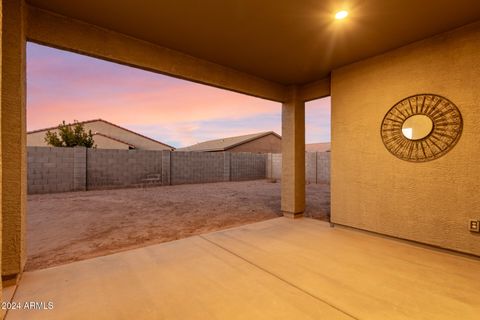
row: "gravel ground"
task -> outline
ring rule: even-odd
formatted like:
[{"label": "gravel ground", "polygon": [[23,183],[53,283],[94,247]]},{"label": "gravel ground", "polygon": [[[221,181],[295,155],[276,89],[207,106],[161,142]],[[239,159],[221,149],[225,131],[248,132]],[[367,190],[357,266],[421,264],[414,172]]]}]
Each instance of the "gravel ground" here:
[{"label": "gravel ground", "polygon": [[[280,183],[273,183],[266,180],[235,182],[167,186],[142,189],[123,189],[64,193],[28,196],[27,259],[26,270],[36,270],[149,245],[278,217],[280,213]],[[304,216],[327,220],[330,212],[330,198],[329,185],[311,184],[307,186],[307,208]]]}]

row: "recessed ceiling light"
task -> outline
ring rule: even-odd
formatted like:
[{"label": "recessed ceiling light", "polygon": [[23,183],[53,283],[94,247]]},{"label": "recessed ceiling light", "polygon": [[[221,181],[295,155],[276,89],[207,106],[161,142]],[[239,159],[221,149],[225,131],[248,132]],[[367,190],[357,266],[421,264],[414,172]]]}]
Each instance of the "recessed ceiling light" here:
[{"label": "recessed ceiling light", "polygon": [[340,20],[341,20],[347,17],[348,15],[348,11],[344,10],[340,11],[335,14],[335,19]]}]

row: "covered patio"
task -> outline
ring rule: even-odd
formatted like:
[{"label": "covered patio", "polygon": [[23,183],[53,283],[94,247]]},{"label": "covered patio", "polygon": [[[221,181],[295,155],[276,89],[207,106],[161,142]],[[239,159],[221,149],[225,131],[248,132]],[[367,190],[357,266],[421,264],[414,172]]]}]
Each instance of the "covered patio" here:
[{"label": "covered patio", "polygon": [[[452,0],[286,1],[210,1],[5,0],[1,2],[1,171],[1,239],[2,301],[54,302],[54,310],[8,310],[7,319],[320,319],[475,319],[479,318],[480,222],[478,191],[480,187],[480,109],[480,7],[477,0]],[[227,230],[24,274],[26,259],[27,164],[26,153],[26,45],[27,41],[282,103],[282,141],[281,218]],[[337,227],[302,217],[305,210],[305,102],[331,95],[332,112],[331,171],[331,222]],[[420,137],[402,132],[411,117],[426,121]]]},{"label": "covered patio", "polygon": [[28,319],[284,319],[477,319],[480,312],[480,289],[478,282],[480,263],[478,258],[452,254],[444,251],[346,228],[331,228],[328,223],[308,218],[292,221],[285,218],[276,218],[270,220],[166,243],[37,271],[24,273],[12,301],[36,301],[53,303],[53,310],[9,310],[6,320]]}]

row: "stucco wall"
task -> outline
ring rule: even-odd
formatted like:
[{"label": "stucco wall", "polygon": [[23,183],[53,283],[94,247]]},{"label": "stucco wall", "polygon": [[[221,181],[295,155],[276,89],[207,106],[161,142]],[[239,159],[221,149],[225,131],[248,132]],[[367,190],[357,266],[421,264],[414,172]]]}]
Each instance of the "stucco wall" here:
[{"label": "stucco wall", "polygon": [[3,1],[2,16],[3,21],[2,28],[2,80],[1,103],[1,113],[2,183],[2,277],[4,286],[14,284],[26,261],[25,240],[26,221],[25,217],[26,209],[26,153],[25,142],[26,112],[25,108],[26,94],[25,78],[26,56],[24,12],[24,1]]},{"label": "stucco wall", "polygon": [[47,131],[38,131],[40,132],[28,133],[27,136],[27,146],[32,147],[41,147],[45,146],[46,147],[47,145],[44,140],[44,139],[46,132]]},{"label": "stucco wall", "polygon": [[[3,42],[2,39],[3,35],[2,31],[3,17],[3,12],[2,1],[0,1],[0,75],[2,74],[2,64],[3,66],[2,57],[2,46]],[[2,181],[2,155],[1,136],[0,139],[0,181]],[[2,204],[2,187],[3,183],[0,183],[0,222],[2,219],[2,207],[1,202]],[[2,115],[1,111],[2,109],[2,104],[1,93],[0,95],[0,134],[2,131],[2,123],[1,119]],[[2,254],[2,228],[0,228],[0,257]],[[3,290],[4,289],[0,288],[0,300],[3,301]],[[0,93],[2,92],[2,76],[0,76]],[[3,318],[5,311],[0,309],[0,317]],[[2,259],[0,259],[0,270],[2,270]]]},{"label": "stucco wall", "polygon": [[228,148],[228,152],[243,152],[264,153],[282,153],[282,139],[272,134],[254,140],[229,149]]},{"label": "stucco wall", "polygon": [[133,144],[136,148],[144,150],[170,150],[170,148],[166,146],[153,141],[135,134],[135,133],[127,131],[117,127],[101,121],[95,121],[97,122],[86,123],[84,128],[93,132],[97,131],[101,133],[121,140],[129,143]]},{"label": "stucco wall", "polygon": [[94,143],[97,149],[114,149],[129,150],[129,145],[109,138],[101,135],[96,134],[93,136],[94,142]]},{"label": "stucco wall", "polygon": [[[468,232],[468,218],[480,218],[480,198],[478,194],[480,183],[480,24],[478,23],[333,71],[332,76],[332,207],[331,218],[333,222],[460,251],[480,255],[480,235]],[[446,155],[436,160],[424,163],[411,163],[397,159],[385,149],[380,136],[380,125],[385,114],[396,102],[408,96],[419,93],[435,93],[446,97],[458,105],[464,120],[463,134],[457,145]]]},{"label": "stucco wall", "polygon": [[[84,125],[86,131],[90,130],[94,133],[97,132],[120,140],[134,145],[137,149],[146,150],[170,150],[170,148],[162,144],[160,144],[147,138],[140,136],[132,132],[125,130],[102,121],[86,122]],[[114,141],[101,136],[95,135],[94,140],[97,148],[104,149],[128,149],[128,146]],[[44,130],[27,134],[27,146],[47,146],[44,139],[47,130]],[[59,132],[55,129],[50,132]]]}]

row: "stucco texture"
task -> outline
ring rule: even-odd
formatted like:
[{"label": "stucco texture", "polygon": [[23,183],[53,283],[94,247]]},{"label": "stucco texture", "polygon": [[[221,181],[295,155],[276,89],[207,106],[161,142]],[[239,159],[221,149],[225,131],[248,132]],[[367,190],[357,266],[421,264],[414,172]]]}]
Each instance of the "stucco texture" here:
[{"label": "stucco texture", "polygon": [[277,136],[273,134],[269,134],[269,135],[253,140],[243,144],[241,144],[232,148],[228,149],[229,152],[242,152],[265,153],[280,153],[282,149],[282,140]]},{"label": "stucco texture", "polygon": [[23,1],[3,1],[2,48],[2,84],[1,107],[2,189],[2,275],[4,285],[10,281],[16,282],[16,275],[22,271],[25,260],[25,243],[24,239],[25,227],[26,192],[26,183],[25,112],[25,39],[23,17]]},{"label": "stucco texture", "polygon": [[[2,46],[3,40],[2,42],[3,35],[2,30],[3,30],[2,26],[3,22],[3,10],[2,1],[0,1],[0,74],[2,73],[2,50],[3,50]],[[1,137],[0,140],[0,181],[2,181],[2,158]],[[3,183],[0,183],[0,222],[2,218],[2,187]],[[2,232],[0,227],[0,257],[2,254]],[[2,100],[0,97],[0,134],[1,132],[1,122]],[[0,298],[3,302],[3,291],[0,287]],[[0,91],[1,93],[2,87],[2,78],[0,75]],[[0,313],[0,317],[3,317],[5,312],[2,310]],[[0,259],[0,271],[2,268],[2,259]]]},{"label": "stucco texture", "polygon": [[281,209],[285,216],[290,217],[300,217],[305,209],[305,103],[298,95],[298,88],[292,87],[290,91],[290,100],[282,104],[282,154]]},{"label": "stucco texture", "polygon": [[[170,150],[172,148],[160,142],[155,141],[149,138],[102,120],[94,120],[90,121],[82,122],[86,132],[91,131],[94,133],[94,142],[98,149],[127,149],[128,151],[130,145],[141,150]],[[34,146],[39,147],[48,145],[45,141],[45,136],[48,131],[59,133],[58,129],[47,129],[27,133],[27,146]]]},{"label": "stucco texture", "polygon": [[[332,77],[332,209],[331,218],[334,223],[346,225],[468,253],[480,255],[480,234],[468,232],[468,219],[480,219],[480,198],[477,193],[480,188],[480,112],[480,23],[476,23],[334,71]],[[458,106],[464,121],[463,133],[457,145],[443,157],[433,161],[422,163],[412,163],[398,159],[387,151],[380,136],[380,125],[387,111],[399,100],[417,93],[435,93],[448,98]]]}]

